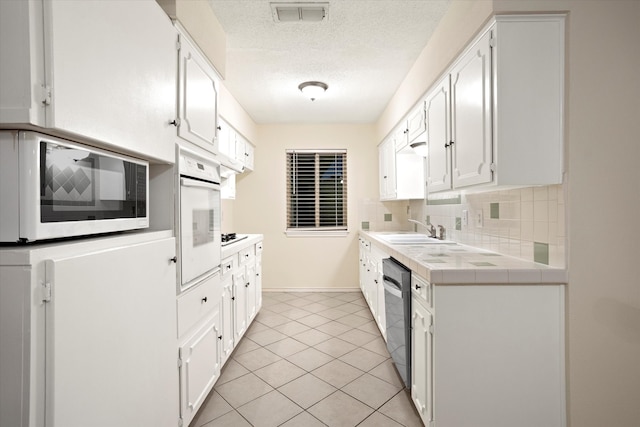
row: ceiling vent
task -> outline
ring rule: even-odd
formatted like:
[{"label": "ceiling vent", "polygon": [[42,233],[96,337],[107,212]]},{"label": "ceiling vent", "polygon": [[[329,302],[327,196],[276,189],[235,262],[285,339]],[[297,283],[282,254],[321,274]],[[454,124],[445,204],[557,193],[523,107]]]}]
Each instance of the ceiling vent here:
[{"label": "ceiling vent", "polygon": [[275,22],[321,22],[324,20],[328,19],[328,14],[329,2],[321,3],[311,2],[309,3],[270,3],[272,12],[272,15]]}]

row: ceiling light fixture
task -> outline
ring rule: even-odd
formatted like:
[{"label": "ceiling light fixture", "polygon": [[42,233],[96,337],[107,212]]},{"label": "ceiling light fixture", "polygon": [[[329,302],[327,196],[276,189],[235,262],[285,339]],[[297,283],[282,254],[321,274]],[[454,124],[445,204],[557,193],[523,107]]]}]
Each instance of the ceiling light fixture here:
[{"label": "ceiling light fixture", "polygon": [[298,87],[299,89],[305,96],[309,97],[311,101],[313,101],[320,96],[324,94],[324,92],[328,89],[328,85],[322,82],[316,81],[309,81],[301,83]]},{"label": "ceiling light fixture", "polygon": [[417,154],[423,157],[427,157],[428,153],[428,150],[427,143],[423,141],[419,142],[417,142],[410,144],[410,146],[414,151]]}]

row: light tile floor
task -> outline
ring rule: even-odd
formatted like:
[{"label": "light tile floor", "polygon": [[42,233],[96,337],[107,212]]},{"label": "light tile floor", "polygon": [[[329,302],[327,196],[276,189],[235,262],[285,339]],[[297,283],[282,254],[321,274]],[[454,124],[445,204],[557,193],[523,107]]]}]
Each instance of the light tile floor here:
[{"label": "light tile floor", "polygon": [[217,383],[189,427],[258,426],[310,427],[319,426],[405,426],[423,426],[406,391],[392,363],[384,341],[360,292],[280,292],[276,293],[264,293],[262,309],[226,364]]}]

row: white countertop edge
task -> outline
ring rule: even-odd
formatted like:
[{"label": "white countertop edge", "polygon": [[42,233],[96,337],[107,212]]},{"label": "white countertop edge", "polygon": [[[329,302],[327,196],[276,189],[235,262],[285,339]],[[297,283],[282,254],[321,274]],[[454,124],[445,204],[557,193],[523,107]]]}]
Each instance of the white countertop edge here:
[{"label": "white countertop edge", "polygon": [[[376,232],[359,230],[359,235],[372,240],[377,246],[431,283],[437,285],[473,284],[568,284],[568,273],[566,269],[553,267],[500,254],[503,257],[514,259],[514,263],[521,263],[527,266],[508,268],[501,266],[494,268],[489,267],[478,269],[462,268],[458,269],[450,267],[444,268],[438,268],[402,253],[397,248],[403,247],[390,245],[375,236]],[[458,246],[488,253],[493,253],[491,251],[462,244],[458,244]]]}]

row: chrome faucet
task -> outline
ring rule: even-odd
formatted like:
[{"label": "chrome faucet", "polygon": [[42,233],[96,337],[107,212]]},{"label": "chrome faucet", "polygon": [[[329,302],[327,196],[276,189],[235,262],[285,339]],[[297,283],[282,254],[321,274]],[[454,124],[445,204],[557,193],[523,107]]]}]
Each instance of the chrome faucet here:
[{"label": "chrome faucet", "polygon": [[416,220],[410,219],[408,219],[408,222],[411,222],[422,226],[426,228],[429,233],[429,237],[433,238],[437,238],[436,231],[435,227],[432,224],[428,223],[426,224]]},{"label": "chrome faucet", "polygon": [[444,226],[440,225],[438,225],[438,233],[439,231],[438,239],[440,240],[444,240],[446,236],[446,230]]}]

